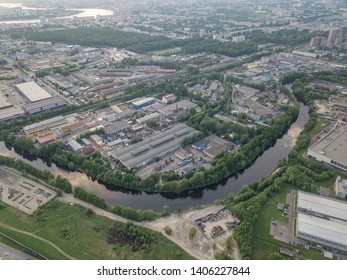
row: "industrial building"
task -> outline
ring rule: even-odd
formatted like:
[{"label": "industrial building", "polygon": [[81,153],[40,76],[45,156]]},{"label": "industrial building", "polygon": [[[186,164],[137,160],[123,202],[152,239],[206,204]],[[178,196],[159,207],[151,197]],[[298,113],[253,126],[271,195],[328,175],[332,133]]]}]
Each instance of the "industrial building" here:
[{"label": "industrial building", "polygon": [[297,201],[297,212],[298,212],[296,224],[296,237],[317,245],[333,249],[347,253],[347,203],[343,201],[304,192],[298,190]]},{"label": "industrial building", "polygon": [[114,135],[115,135],[121,132],[124,132],[130,129],[132,127],[126,122],[122,121],[118,121],[114,123],[105,127],[104,126],[104,130],[107,136]]},{"label": "industrial building", "polygon": [[73,151],[73,152],[77,153],[81,153],[83,148],[84,147],[75,140],[71,140],[67,143],[68,145]]},{"label": "industrial building", "polygon": [[45,99],[50,99],[52,96],[37,84],[35,82],[31,81],[32,82],[27,82],[19,84],[16,85],[16,87],[21,94],[26,98],[29,103],[34,103],[40,101],[47,100]]},{"label": "industrial building", "polygon": [[67,123],[66,119],[63,116],[60,116],[46,120],[33,124],[23,127],[23,132],[24,130],[25,134],[29,136],[40,132],[44,130],[48,129]]},{"label": "industrial building", "polygon": [[307,155],[317,160],[318,161],[323,162],[346,171],[347,171],[347,124],[339,120],[331,131],[325,136],[310,147],[307,152]]},{"label": "industrial building", "polygon": [[153,98],[142,98],[131,102],[132,105],[137,109],[139,109],[154,103],[155,101],[155,99]]},{"label": "industrial building", "polygon": [[176,95],[172,94],[169,94],[162,97],[162,102],[166,104],[168,104],[176,101]]},{"label": "industrial building", "polygon": [[339,198],[346,199],[347,195],[347,180],[342,178],[339,176],[338,176],[335,183],[334,188],[335,196]]},{"label": "industrial building", "polygon": [[156,112],[145,116],[141,118],[136,119],[136,121],[137,123],[142,124],[148,122],[148,121],[153,120],[159,119],[160,115],[160,114]]},{"label": "industrial building", "polygon": [[0,112],[0,122],[22,117],[24,116],[24,112],[21,108],[17,107],[8,107],[10,108],[1,109]]},{"label": "industrial building", "polygon": [[213,159],[217,157],[217,155],[221,153],[222,152],[229,152],[233,150],[234,146],[231,142],[224,139],[215,135],[211,135],[207,137],[194,143],[192,146],[194,148],[201,152],[207,156]]},{"label": "industrial building", "polygon": [[170,116],[176,114],[181,115],[179,114],[183,114],[187,112],[192,108],[197,109],[199,106],[196,104],[187,100],[183,100],[173,103],[170,104],[159,109],[158,108],[158,112],[164,116]]},{"label": "industrial building", "polygon": [[5,94],[0,94],[0,122],[3,121],[12,120],[10,119],[18,118],[23,116],[24,112],[21,108],[15,106],[9,102]]},{"label": "industrial building", "polygon": [[52,98],[35,102],[36,103],[31,103],[27,104],[24,106],[26,110],[26,114],[34,114],[43,112],[47,110],[50,110],[55,109],[61,107],[67,106],[67,102],[65,100],[58,96],[57,96],[52,97]]},{"label": "industrial building", "polygon": [[120,150],[114,151],[111,155],[115,158],[120,160],[124,166],[126,166],[129,170],[133,168],[139,168],[160,158],[180,148],[182,140],[186,137],[191,136],[198,131],[192,128],[187,126],[186,124],[180,123],[169,129],[158,133],[144,140],[133,145],[130,145]]}]

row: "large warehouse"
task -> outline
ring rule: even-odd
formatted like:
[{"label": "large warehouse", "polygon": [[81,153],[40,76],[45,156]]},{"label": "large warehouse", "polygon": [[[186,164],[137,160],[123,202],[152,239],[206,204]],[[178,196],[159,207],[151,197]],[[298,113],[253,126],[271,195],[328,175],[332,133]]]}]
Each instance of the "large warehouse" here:
[{"label": "large warehouse", "polygon": [[67,101],[62,98],[58,96],[53,96],[52,98],[35,102],[36,103],[31,103],[27,104],[24,106],[26,110],[27,114],[34,114],[43,112],[47,110],[50,110],[65,106],[67,106]]},{"label": "large warehouse", "polygon": [[23,131],[29,136],[51,128],[60,125],[67,123],[67,121],[64,116],[60,116],[56,117],[49,119],[36,123],[23,127]]},{"label": "large warehouse", "polygon": [[5,94],[1,93],[0,94],[0,122],[5,121],[11,120],[12,119],[21,117],[24,115],[24,111],[19,107],[15,107],[12,103],[9,102]]},{"label": "large warehouse", "polygon": [[192,135],[197,131],[192,128],[187,126],[186,124],[180,123],[169,129],[165,131],[162,131],[144,140],[133,145],[130,145],[123,149],[114,151],[112,154],[113,157],[120,160],[124,166],[126,166],[129,170],[132,168],[138,168],[143,166],[176,150],[181,147],[181,143],[184,138]]},{"label": "large warehouse", "polygon": [[345,252],[347,252],[347,204],[346,202],[325,197],[300,191],[298,191],[297,202],[297,212],[298,210],[296,229],[296,236],[299,238],[315,244]]},{"label": "large warehouse", "polygon": [[341,169],[347,171],[347,124],[339,121],[331,132],[330,132],[323,138],[310,147],[307,152],[307,155],[312,157],[318,161],[327,163],[333,166]]},{"label": "large warehouse", "polygon": [[28,101],[28,102],[33,103],[51,98],[52,96],[37,84],[35,82],[31,81],[32,82],[27,82],[15,85],[19,91]]}]

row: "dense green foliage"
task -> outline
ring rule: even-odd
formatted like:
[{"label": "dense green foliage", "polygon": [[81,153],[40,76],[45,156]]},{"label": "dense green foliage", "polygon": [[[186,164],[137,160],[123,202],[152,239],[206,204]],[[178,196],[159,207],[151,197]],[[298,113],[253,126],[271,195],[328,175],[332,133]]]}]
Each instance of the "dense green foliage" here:
[{"label": "dense green foliage", "polygon": [[[267,200],[275,194],[281,191],[281,186],[288,185],[293,188],[311,192],[317,192],[319,182],[323,182],[330,180],[334,177],[334,172],[328,170],[325,166],[306,159],[302,157],[302,151],[306,150],[310,142],[312,136],[312,132],[316,124],[316,117],[315,108],[312,101],[326,97],[323,94],[305,87],[309,81],[316,77],[307,77],[305,76],[295,82],[293,86],[295,96],[306,104],[310,105],[310,118],[303,131],[298,138],[295,146],[289,154],[288,162],[281,161],[279,169],[271,176],[264,179],[260,182],[244,186],[238,195],[234,198],[229,199],[227,203],[243,221],[240,226],[235,229],[235,238],[239,244],[242,256],[245,260],[253,257],[253,244],[255,227],[259,214]],[[275,258],[276,256],[272,254],[267,258]],[[323,74],[318,74],[321,78]]]},{"label": "dense green foliage", "polygon": [[[163,36],[152,36],[140,33],[128,32],[107,28],[85,27],[80,27],[73,29],[64,29],[44,31],[39,32],[31,30],[26,31],[25,35],[28,40],[58,42],[70,44],[76,44],[85,46],[102,47],[110,47],[125,48],[129,50],[142,53],[147,52],[181,46],[192,41],[190,40],[173,40]],[[16,38],[22,36],[22,31],[17,30],[12,32],[12,37]]]},{"label": "dense green foliage", "polygon": [[5,165],[16,169],[24,174],[28,175],[33,176],[40,179],[50,185],[57,188],[62,190],[67,193],[72,193],[72,187],[69,181],[66,179],[60,176],[54,177],[49,171],[45,170],[41,170],[36,168],[29,164],[23,162],[23,161],[10,158],[2,156],[0,156],[0,165]]},{"label": "dense green foliage", "polygon": [[201,40],[198,42],[194,42],[187,45],[182,48],[183,53],[189,53],[193,54],[197,53],[206,52],[220,54],[228,56],[233,57],[254,53],[258,50],[256,45],[252,43],[246,42],[238,43],[240,44],[229,42],[222,42],[215,40]]},{"label": "dense green foliage", "polygon": [[74,196],[75,197],[81,200],[85,201],[94,205],[102,209],[106,209],[107,207],[107,205],[104,199],[99,198],[96,194],[92,193],[86,191],[80,187],[76,187],[73,192]]}]

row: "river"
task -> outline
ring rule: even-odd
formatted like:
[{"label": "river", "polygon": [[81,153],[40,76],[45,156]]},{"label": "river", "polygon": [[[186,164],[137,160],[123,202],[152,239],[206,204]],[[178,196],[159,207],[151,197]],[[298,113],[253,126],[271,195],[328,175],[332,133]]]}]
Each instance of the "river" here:
[{"label": "river", "polygon": [[[100,9],[88,9],[83,8],[79,9],[66,9],[74,11],[72,10],[82,11],[82,12],[71,16],[59,17],[53,19],[70,19],[74,17],[74,16],[79,17],[91,17],[91,16],[95,17],[98,15],[102,16],[106,16],[113,15],[113,11],[112,10]],[[25,10],[46,10],[46,8],[34,8],[26,7],[21,3],[0,3],[0,7],[9,8],[21,8]],[[24,20],[10,20],[0,21],[0,24],[16,24],[33,23],[37,23],[41,21],[38,19],[34,19],[28,20],[22,19]]]},{"label": "river", "polygon": [[277,140],[274,146],[265,151],[254,163],[243,172],[227,179],[224,183],[212,187],[184,192],[179,194],[169,193],[162,194],[156,193],[148,193],[141,191],[131,191],[120,189],[113,191],[107,189],[104,185],[92,180],[84,174],[79,172],[72,172],[58,167],[54,164],[47,164],[40,159],[32,159],[24,158],[13,150],[5,146],[4,142],[0,142],[0,155],[6,156],[22,160],[40,169],[44,169],[48,170],[55,175],[60,175],[68,179],[73,186],[81,186],[87,191],[92,192],[104,199],[109,206],[119,205],[128,206],[137,209],[152,209],[156,211],[160,211],[164,205],[169,205],[171,210],[175,210],[179,207],[185,209],[211,203],[218,199],[225,199],[229,193],[237,194],[243,185],[256,182],[269,175],[275,170],[280,159],[286,158],[291,150],[294,146],[298,136],[303,129],[309,118],[308,107],[301,104],[299,115],[295,123],[293,123],[287,133],[282,138]]}]

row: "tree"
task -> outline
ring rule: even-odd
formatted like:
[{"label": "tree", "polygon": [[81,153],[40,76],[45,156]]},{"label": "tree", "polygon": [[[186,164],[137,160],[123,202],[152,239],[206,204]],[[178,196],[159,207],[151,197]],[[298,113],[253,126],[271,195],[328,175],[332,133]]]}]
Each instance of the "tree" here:
[{"label": "tree", "polygon": [[172,233],[172,229],[168,226],[167,225],[164,229],[164,231],[167,235],[171,235]]}]

